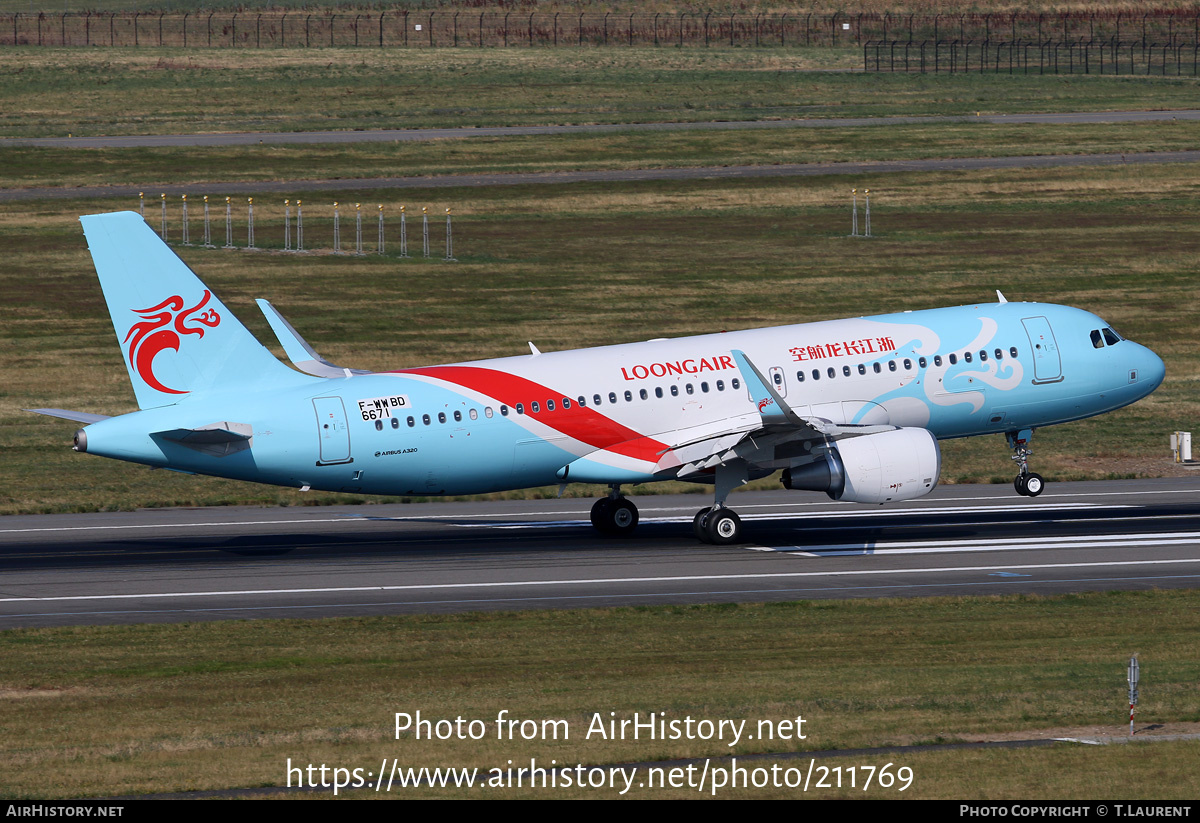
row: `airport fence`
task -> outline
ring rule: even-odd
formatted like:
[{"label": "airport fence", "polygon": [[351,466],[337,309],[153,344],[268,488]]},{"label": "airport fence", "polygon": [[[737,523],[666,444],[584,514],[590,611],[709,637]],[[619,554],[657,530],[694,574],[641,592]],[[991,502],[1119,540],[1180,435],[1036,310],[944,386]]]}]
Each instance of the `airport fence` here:
[{"label": "airport fence", "polygon": [[1051,74],[1106,74],[1184,76],[1197,76],[1200,65],[1200,42],[1175,42],[1060,40],[1036,41],[1006,40],[994,41],[948,40],[892,41],[868,41],[863,47],[864,70],[870,72]]},{"label": "airport fence", "polygon": [[1200,42],[1200,8],[1144,12],[1103,10],[1052,13],[900,14],[761,14],[701,12],[669,13],[603,13],[443,10],[402,11],[81,12],[0,14],[0,46],[229,48],[338,47],[420,48],[437,47],[729,46],[736,47],[863,47],[869,43],[962,43],[1133,42],[1162,44],[1169,48]]}]

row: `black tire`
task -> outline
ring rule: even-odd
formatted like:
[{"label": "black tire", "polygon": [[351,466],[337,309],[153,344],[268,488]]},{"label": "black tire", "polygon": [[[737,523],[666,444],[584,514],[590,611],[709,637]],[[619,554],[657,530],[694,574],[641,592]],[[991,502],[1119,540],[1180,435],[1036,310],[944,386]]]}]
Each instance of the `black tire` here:
[{"label": "black tire", "polygon": [[711,512],[705,519],[705,529],[709,543],[716,545],[729,545],[739,542],[742,532],[740,518],[731,510],[722,508]]},{"label": "black tire", "polygon": [[1017,493],[1023,496],[1029,496],[1025,486],[1026,475],[1017,475],[1014,481],[1014,487]]},{"label": "black tire", "polygon": [[711,507],[707,507],[697,512],[693,520],[693,530],[696,538],[705,543],[709,542],[705,527],[705,522],[704,518],[712,511]]},{"label": "black tire", "polygon": [[1024,486],[1026,495],[1032,497],[1038,496],[1044,491],[1045,485],[1044,479],[1039,474],[1031,473],[1025,476]]},{"label": "black tire", "polygon": [[613,501],[606,497],[596,500],[591,510],[591,522],[594,528],[599,532],[603,534],[610,534],[611,514]]}]

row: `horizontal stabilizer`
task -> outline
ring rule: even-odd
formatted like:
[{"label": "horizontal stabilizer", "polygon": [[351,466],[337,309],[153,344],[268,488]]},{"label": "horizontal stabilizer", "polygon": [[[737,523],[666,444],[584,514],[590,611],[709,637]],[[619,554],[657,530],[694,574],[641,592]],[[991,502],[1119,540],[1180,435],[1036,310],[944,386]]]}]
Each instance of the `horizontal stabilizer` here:
[{"label": "horizontal stabilizer", "polygon": [[249,448],[253,433],[251,425],[231,422],[219,422],[205,426],[189,429],[174,429],[154,433],[152,437],[165,439],[213,456],[223,457]]},{"label": "horizontal stabilizer", "polygon": [[106,415],[59,409],[44,409],[26,409],[26,411],[43,415],[66,419],[87,424],[91,424],[110,418]]},{"label": "horizontal stabilizer", "polygon": [[371,374],[369,370],[350,369],[334,365],[321,357],[269,301],[260,298],[256,301],[292,364],[304,373],[319,377],[348,377],[355,374]]}]

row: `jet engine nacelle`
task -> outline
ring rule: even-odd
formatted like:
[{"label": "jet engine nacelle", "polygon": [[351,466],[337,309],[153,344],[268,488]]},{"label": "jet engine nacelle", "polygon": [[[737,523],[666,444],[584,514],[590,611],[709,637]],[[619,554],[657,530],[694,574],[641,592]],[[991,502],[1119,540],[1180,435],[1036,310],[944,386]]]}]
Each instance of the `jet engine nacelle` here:
[{"label": "jet engine nacelle", "polygon": [[929,493],[936,487],[940,473],[940,450],[936,439],[928,430],[920,428],[901,428],[894,430],[839,440],[815,461],[785,470],[782,483],[788,489],[825,491],[831,499],[865,503],[882,503],[913,499]]}]

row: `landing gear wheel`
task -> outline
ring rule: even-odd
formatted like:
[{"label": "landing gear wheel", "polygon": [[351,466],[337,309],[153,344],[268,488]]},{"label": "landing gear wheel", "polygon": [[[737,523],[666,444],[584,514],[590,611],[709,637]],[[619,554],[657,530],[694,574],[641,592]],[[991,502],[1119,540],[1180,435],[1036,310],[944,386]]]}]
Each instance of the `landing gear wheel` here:
[{"label": "landing gear wheel", "polygon": [[639,519],[639,512],[633,503],[623,498],[612,501],[608,533],[622,537],[631,535],[637,526]]},{"label": "landing gear wheel", "polygon": [[1026,475],[1018,475],[1014,481],[1014,489],[1019,495],[1026,496],[1028,495],[1025,486]]},{"label": "landing gear wheel", "polygon": [[607,533],[610,521],[613,501],[611,498],[604,497],[595,501],[591,510],[591,523],[596,530],[602,533]]},{"label": "landing gear wheel", "polygon": [[1039,495],[1043,492],[1045,485],[1043,478],[1039,474],[1031,473],[1024,477],[1024,494],[1031,497],[1035,497]]},{"label": "landing gear wheel", "polygon": [[639,515],[636,506],[631,502],[623,498],[611,498],[607,497],[596,500],[591,511],[591,521],[594,527],[602,534],[617,536],[627,536],[633,533],[639,521]]},{"label": "landing gear wheel", "polygon": [[728,545],[738,542],[741,534],[741,525],[740,518],[731,510],[722,508],[711,512],[704,520],[704,527],[706,534],[707,542],[717,545]]},{"label": "landing gear wheel", "polygon": [[708,542],[707,534],[705,528],[705,517],[712,511],[711,507],[699,510],[693,520],[693,530],[696,537],[702,542]]}]

